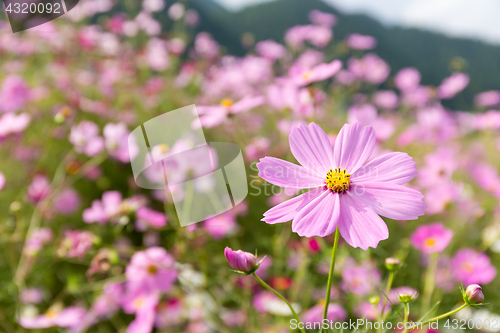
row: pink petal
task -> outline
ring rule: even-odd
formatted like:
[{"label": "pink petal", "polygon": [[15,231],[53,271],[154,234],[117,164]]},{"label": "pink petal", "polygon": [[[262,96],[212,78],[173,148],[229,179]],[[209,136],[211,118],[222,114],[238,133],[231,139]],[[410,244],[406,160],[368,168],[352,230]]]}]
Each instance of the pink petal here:
[{"label": "pink petal", "polygon": [[335,60],[330,63],[326,64],[326,63],[315,66],[312,70],[311,78],[311,82],[316,81],[321,81],[331,77],[337,73],[341,68],[343,63],[339,60]]},{"label": "pink petal", "polygon": [[376,140],[373,128],[368,126],[364,127],[359,121],[353,124],[345,124],[342,128],[337,137],[335,142],[334,155],[334,165],[343,169],[347,169],[348,172],[352,174],[364,164],[373,152]]},{"label": "pink petal", "polygon": [[260,106],[265,103],[265,97],[263,96],[257,96],[253,97],[251,96],[247,96],[232,105],[229,109],[229,112],[234,114],[237,113],[244,112],[254,108]]},{"label": "pink petal", "polygon": [[328,170],[334,167],[333,151],[327,136],[325,132],[315,123],[311,123],[307,126],[301,124],[297,127],[293,128],[289,137],[291,151],[294,156],[301,165],[316,172],[324,179]]},{"label": "pink petal", "polygon": [[359,247],[364,250],[366,250],[370,247],[376,248],[379,242],[388,238],[389,232],[386,223],[370,208],[358,199],[350,194],[350,192],[347,192],[340,196],[340,204],[341,208],[339,220],[339,231],[347,243],[354,247]]},{"label": "pink petal", "polygon": [[363,183],[355,186],[350,193],[376,212],[378,214],[392,219],[403,220],[415,220],[420,216],[425,214],[423,210],[427,207],[422,200],[423,196],[419,191],[400,185],[392,183]]},{"label": "pink petal", "polygon": [[328,190],[325,190],[324,192],[313,200],[296,215],[292,223],[292,230],[300,236],[307,237],[311,237],[315,236],[324,237],[334,232],[338,224],[340,211],[339,195]]},{"label": "pink petal", "polygon": [[280,204],[279,204],[265,212],[262,221],[271,224],[286,222],[291,221],[297,215],[298,209],[302,202],[308,198],[312,198],[311,192],[317,193],[316,196],[322,193],[315,192],[317,190],[313,190],[300,195],[299,195]]},{"label": "pink petal", "polygon": [[357,170],[351,177],[352,182],[388,182],[401,185],[406,183],[413,179],[418,174],[415,168],[416,164],[408,154],[400,152],[392,152],[376,158]]},{"label": "pink petal", "polygon": [[261,161],[256,165],[259,170],[259,176],[270,183],[279,186],[287,188],[293,188],[300,189],[318,187],[325,184],[325,179],[305,168],[283,160],[272,157],[267,157],[267,156],[259,160]]}]

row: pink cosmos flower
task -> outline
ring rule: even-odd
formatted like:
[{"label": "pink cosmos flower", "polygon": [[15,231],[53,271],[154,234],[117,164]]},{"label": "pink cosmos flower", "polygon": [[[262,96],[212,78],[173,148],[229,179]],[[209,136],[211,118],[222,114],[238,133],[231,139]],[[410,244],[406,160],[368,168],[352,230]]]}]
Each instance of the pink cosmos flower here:
[{"label": "pink cosmos flower", "polygon": [[26,288],[21,291],[21,292],[19,296],[20,300],[23,304],[30,305],[37,304],[42,302],[43,298],[42,292],[39,289],[35,288]]},{"label": "pink cosmos flower", "polygon": [[65,256],[69,258],[83,258],[88,250],[92,247],[95,237],[92,233],[86,231],[74,230],[75,231],[70,230],[65,232],[65,237],[58,251],[59,255]]},{"label": "pink cosmos flower", "polygon": [[197,54],[203,57],[212,58],[216,57],[219,53],[220,48],[218,44],[212,37],[209,33],[203,32],[199,32],[195,39],[194,47]]},{"label": "pink cosmos flower", "polygon": [[246,96],[235,103],[230,99],[223,99],[219,105],[213,106],[198,106],[197,110],[200,115],[200,122],[197,121],[193,123],[193,129],[200,125],[205,128],[212,128],[222,123],[226,119],[229,114],[235,114],[248,111],[265,103],[265,99],[263,96]]},{"label": "pink cosmos flower", "polygon": [[[323,323],[323,316],[324,304],[317,304],[308,310],[302,315],[301,320],[305,323],[310,323],[311,327],[320,327],[316,323]],[[339,305],[334,303],[330,303],[328,309],[327,316],[326,318],[330,321],[336,322],[339,321],[344,321],[347,317],[347,313],[343,307]],[[316,326],[311,325],[316,324]]]},{"label": "pink cosmos flower", "polygon": [[456,157],[458,152],[454,147],[440,147],[434,152],[429,154],[425,157],[426,165],[419,169],[419,177],[418,182],[421,187],[429,187],[440,186],[440,184],[447,181],[451,181],[451,177],[457,168],[458,162]]},{"label": "pink cosmos flower", "polygon": [[395,131],[395,127],[392,121],[378,116],[376,108],[370,104],[365,104],[361,105],[355,105],[350,107],[348,111],[348,123],[354,123],[357,121],[361,122],[364,126],[371,126],[375,130],[375,134],[378,141],[384,141],[390,138]]},{"label": "pink cosmos flower", "polygon": [[4,187],[6,182],[6,179],[3,173],[0,170],[0,189],[1,191]]},{"label": "pink cosmos flower", "polygon": [[105,140],[105,145],[110,155],[111,156],[124,163],[126,163],[132,160],[138,155],[139,149],[132,136],[129,141],[129,135],[130,133],[127,129],[125,123],[121,123],[115,124],[109,123],[104,127],[103,132]]},{"label": "pink cosmos flower", "polygon": [[336,19],[335,15],[317,10],[312,10],[309,14],[309,19],[313,24],[326,27],[327,28],[332,28],[336,23]]},{"label": "pink cosmos flower", "polygon": [[103,138],[99,136],[99,129],[97,125],[93,122],[84,120],[77,125],[72,127],[69,137],[69,141],[74,145],[76,151],[84,154],[90,157],[94,156],[100,152],[104,149],[104,142]]},{"label": "pink cosmos flower", "polygon": [[444,212],[448,204],[459,201],[462,192],[463,184],[456,184],[450,181],[446,181],[437,186],[433,187],[428,190],[425,197],[424,202],[426,203],[427,207],[425,211],[428,214],[438,214]]},{"label": "pink cosmos flower", "polygon": [[136,217],[135,228],[140,231],[144,231],[150,228],[157,229],[165,226],[167,222],[167,218],[165,214],[153,210],[146,207],[142,207],[136,210]]},{"label": "pink cosmos flower", "polygon": [[54,208],[60,213],[64,215],[70,215],[78,209],[80,205],[80,196],[76,190],[68,188],[61,191],[56,197],[54,201]]},{"label": "pink cosmos flower", "polygon": [[324,47],[328,44],[332,37],[332,33],[331,29],[323,26],[317,25],[297,25],[287,30],[284,38],[287,44],[289,44],[293,49],[298,49],[304,46],[304,42],[308,41],[315,46],[320,48]]},{"label": "pink cosmos flower", "polygon": [[289,75],[292,82],[299,86],[304,86],[309,84],[313,82],[321,81],[329,78],[336,74],[340,70],[342,66],[342,62],[339,60],[335,60],[330,63],[326,64],[327,63],[320,64],[310,69],[298,67],[299,66],[292,66],[289,71]]},{"label": "pink cosmos flower", "polygon": [[377,44],[377,40],[373,37],[368,35],[363,35],[356,33],[347,36],[347,41],[346,39],[347,44],[351,49],[364,50],[369,50],[375,48]]},{"label": "pink cosmos flower", "polygon": [[33,179],[32,183],[28,187],[27,192],[27,196],[29,200],[35,204],[43,200],[49,196],[52,190],[50,184],[49,179],[42,175],[36,175]]},{"label": "pink cosmos flower", "polygon": [[73,306],[62,310],[62,311],[49,311],[44,314],[34,317],[20,316],[19,321],[20,325],[28,329],[37,329],[53,327],[55,326],[69,328],[70,330],[78,325],[85,316],[86,311],[84,308]]},{"label": "pink cosmos flower", "polygon": [[395,84],[398,89],[402,91],[408,91],[413,90],[419,86],[421,78],[420,72],[416,68],[410,67],[401,69],[394,77]]},{"label": "pink cosmos flower", "polygon": [[135,313],[135,319],[128,325],[126,332],[129,333],[150,333],[152,330],[154,325],[156,314],[156,307],[159,301],[159,297],[158,293],[144,293],[138,292],[130,293],[130,292],[122,299],[122,305],[125,312],[130,314]]},{"label": "pink cosmos flower", "polygon": [[253,161],[264,155],[268,152],[270,144],[271,143],[269,139],[265,137],[256,137],[251,141],[249,145],[247,145],[244,151],[245,153],[245,158],[249,161]]},{"label": "pink cosmos flower", "polygon": [[219,215],[212,217],[208,219],[203,222],[203,229],[214,239],[219,240],[225,237],[235,234],[238,228],[236,218],[236,214],[230,210]]},{"label": "pink cosmos flower", "polygon": [[425,254],[438,253],[442,252],[448,245],[453,237],[453,231],[444,227],[441,223],[435,223],[433,224],[420,226],[410,237],[411,242],[413,246]]},{"label": "pink cosmos flower", "polygon": [[373,96],[373,103],[377,106],[383,109],[393,109],[397,107],[398,103],[398,98],[397,94],[393,91],[389,90],[378,90]]},{"label": "pink cosmos flower", "polygon": [[[360,303],[357,308],[354,309],[355,314],[360,318],[364,318],[368,320],[375,320],[380,316],[378,315],[382,312],[383,306],[383,302],[379,302],[375,305],[365,301]],[[384,310],[384,315],[387,315],[391,309],[391,304],[387,303]]]},{"label": "pink cosmos flower", "polygon": [[228,247],[225,247],[224,254],[230,266],[234,269],[238,271],[243,272],[248,274],[253,272],[257,267],[257,261],[256,256],[250,253],[239,250],[235,251]]},{"label": "pink cosmos flower", "polygon": [[478,252],[469,248],[465,248],[458,251],[451,261],[451,266],[455,276],[455,279],[461,282],[465,285],[476,284],[488,284],[497,276],[497,270],[491,263],[490,259],[486,254]]},{"label": "pink cosmos flower", "polygon": [[244,310],[231,310],[223,309],[221,312],[221,318],[228,327],[234,327],[243,326],[247,320],[247,316]]},{"label": "pink cosmos flower", "polygon": [[146,60],[150,68],[155,71],[163,71],[169,68],[170,64],[170,58],[167,49],[167,45],[165,41],[158,38],[153,38],[149,40],[146,49]]},{"label": "pink cosmos flower", "polygon": [[286,52],[286,48],[282,45],[272,40],[266,40],[260,42],[256,44],[256,50],[259,55],[263,57],[271,60],[274,61],[281,58],[285,56]]},{"label": "pink cosmos flower", "polygon": [[24,79],[17,75],[7,75],[3,80],[2,84],[0,88],[0,112],[14,112],[20,110],[26,103],[30,97],[30,91]]},{"label": "pink cosmos flower", "polygon": [[22,113],[17,115],[13,113],[8,113],[0,116],[0,140],[4,139],[11,134],[15,134],[23,132],[29,124],[31,120],[31,116],[26,113]]},{"label": "pink cosmos flower", "polygon": [[381,274],[370,262],[364,262],[360,264],[356,264],[352,259],[348,259],[346,262],[342,271],[342,289],[347,292],[362,296],[367,295],[373,292],[381,282]]},{"label": "pink cosmos flower", "polygon": [[50,228],[36,228],[26,242],[25,246],[25,250],[26,254],[31,256],[37,254],[43,247],[45,245],[52,241],[53,237],[53,234]]},{"label": "pink cosmos flower", "polygon": [[390,71],[389,65],[382,59],[374,53],[367,53],[362,59],[350,58],[348,62],[348,68],[351,73],[357,78],[364,81],[374,84],[379,84],[385,81],[389,75]]},{"label": "pink cosmos flower", "polygon": [[403,293],[411,295],[413,297],[417,295],[418,291],[410,287],[406,286],[401,286],[403,287],[398,287],[391,290],[387,296],[392,304],[398,304],[399,302],[398,296]]},{"label": "pink cosmos flower", "polygon": [[174,266],[175,262],[173,257],[167,253],[165,249],[158,247],[150,247],[144,251],[140,251],[135,253],[126,269],[126,276],[129,283],[133,288],[143,290],[148,292],[161,291],[166,292],[170,289],[177,278],[177,272]]},{"label": "pink cosmos flower", "polygon": [[380,241],[388,238],[387,225],[377,214],[394,219],[414,219],[423,214],[424,205],[421,192],[402,186],[416,176],[415,164],[411,157],[404,153],[394,152],[376,158],[363,167],[373,151],[376,141],[373,129],[357,123],[344,125],[335,141],[335,147],[333,151],[326,134],[318,125],[312,123],[308,126],[300,125],[292,130],[290,137],[291,152],[302,166],[271,157],[264,157],[257,165],[260,177],[277,186],[300,189],[315,188],[314,190],[304,193],[277,206],[264,213],[263,221],[273,224],[293,220],[292,230],[302,236],[310,237],[317,236],[324,237],[334,232],[338,226],[344,239],[352,246],[364,249],[377,246]]},{"label": "pink cosmos flower", "polygon": [[155,326],[160,329],[165,329],[172,326],[177,325],[181,323],[183,319],[184,311],[182,302],[178,299],[170,299],[163,302],[158,305],[156,318],[155,321]]},{"label": "pink cosmos flower", "polygon": [[487,91],[477,94],[474,98],[474,102],[477,106],[484,107],[491,107],[500,104],[500,91],[494,90],[490,90],[492,91]]},{"label": "pink cosmos flower", "polygon": [[449,99],[453,97],[458,93],[462,91],[468,85],[469,81],[469,76],[463,73],[458,72],[453,74],[449,77],[444,79],[441,84],[437,89],[437,93],[439,98],[444,99]]},{"label": "pink cosmos flower", "polygon": [[102,224],[108,221],[112,218],[119,214],[121,210],[122,200],[122,196],[120,192],[116,191],[108,191],[103,194],[101,201],[97,200],[93,200],[91,207],[84,210],[83,213],[83,221],[87,223],[94,223],[96,222]]}]

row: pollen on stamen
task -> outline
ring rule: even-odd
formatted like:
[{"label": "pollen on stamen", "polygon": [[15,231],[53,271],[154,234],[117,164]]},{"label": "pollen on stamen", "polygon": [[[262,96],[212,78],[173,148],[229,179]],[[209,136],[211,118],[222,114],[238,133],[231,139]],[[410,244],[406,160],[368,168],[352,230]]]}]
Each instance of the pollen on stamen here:
[{"label": "pollen on stamen", "polygon": [[350,178],[351,174],[348,174],[346,169],[341,170],[340,168],[333,169],[335,170],[330,169],[326,175],[326,182],[327,188],[333,191],[338,193],[342,193],[348,190],[350,185]]}]

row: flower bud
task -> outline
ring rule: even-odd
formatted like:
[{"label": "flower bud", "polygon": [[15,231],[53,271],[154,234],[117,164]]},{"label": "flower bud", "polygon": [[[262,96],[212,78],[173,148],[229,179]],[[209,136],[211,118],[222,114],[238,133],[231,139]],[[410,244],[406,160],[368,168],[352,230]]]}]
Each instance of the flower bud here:
[{"label": "flower bud", "polygon": [[378,296],[372,296],[371,298],[370,296],[369,303],[373,305],[377,305],[379,303],[380,299],[380,297]]},{"label": "flower bud", "polygon": [[224,253],[227,260],[230,266],[236,270],[236,271],[247,275],[253,273],[258,267],[256,256],[252,254],[241,250],[234,251],[228,247],[226,247]]},{"label": "flower bud", "polygon": [[386,258],[385,263],[386,268],[390,271],[397,271],[402,265],[401,261],[399,259],[390,257],[388,258]]},{"label": "flower bud", "polygon": [[414,294],[408,293],[400,293],[398,296],[398,300],[402,303],[409,303],[413,301],[416,298],[418,294],[415,292]]},{"label": "flower bud", "polygon": [[466,298],[466,302],[472,305],[475,305],[483,303],[484,299],[484,295],[482,291],[482,287],[477,284],[473,284],[468,286],[465,292]]}]

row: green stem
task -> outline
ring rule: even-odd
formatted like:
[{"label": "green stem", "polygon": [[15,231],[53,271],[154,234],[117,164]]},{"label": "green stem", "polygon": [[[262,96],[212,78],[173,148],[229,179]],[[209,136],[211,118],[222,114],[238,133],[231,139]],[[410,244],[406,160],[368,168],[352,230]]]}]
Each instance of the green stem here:
[{"label": "green stem", "polygon": [[404,324],[405,326],[408,321],[410,311],[410,307],[409,303],[404,303]]},{"label": "green stem", "polygon": [[425,279],[424,290],[422,301],[422,305],[421,312],[422,314],[427,312],[430,308],[431,303],[435,285],[435,281],[436,273],[438,262],[438,257],[437,253],[432,253],[429,258],[429,264],[426,275]]},{"label": "green stem", "polygon": [[[328,279],[327,286],[325,304],[325,306],[323,314],[323,321],[328,318],[327,317],[328,309],[330,301],[331,292],[331,288],[333,280],[333,274],[334,270],[337,251],[338,247],[338,243],[340,236],[339,228],[337,227],[336,229],[334,243],[332,252],[331,263]],[[320,332],[321,333],[322,332],[322,328],[321,327]]]},{"label": "green stem", "polygon": [[[255,272],[252,274],[259,283],[265,288],[272,292],[278,297],[286,303],[290,309],[294,317],[297,321],[298,322],[300,322],[300,320],[297,314],[290,303],[278,292],[258,277]],[[303,328],[299,330],[303,333],[306,333],[304,329]]]},{"label": "green stem", "polygon": [[[419,327],[421,325],[423,326],[435,321],[446,318],[447,317],[458,312],[466,307],[469,304],[465,303],[463,305],[456,309],[436,317],[432,318],[427,321],[423,323],[418,323]],[[406,333],[410,330],[404,329],[406,330],[402,333]]]},{"label": "green stem", "polygon": [[[392,286],[395,274],[395,272],[390,270],[385,292],[382,310],[380,314],[379,315],[379,322],[381,323],[384,317],[384,313],[387,303],[387,299],[389,296],[390,291]],[[382,325],[380,323],[378,331],[378,332],[382,332]]]}]

